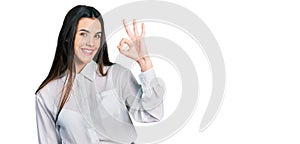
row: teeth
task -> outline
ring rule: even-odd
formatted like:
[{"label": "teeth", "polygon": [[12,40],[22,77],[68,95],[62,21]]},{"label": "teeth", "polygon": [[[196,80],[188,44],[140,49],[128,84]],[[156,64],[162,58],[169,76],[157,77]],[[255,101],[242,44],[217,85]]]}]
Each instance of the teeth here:
[{"label": "teeth", "polygon": [[85,49],[84,51],[89,53],[93,51],[91,50],[87,50]]},{"label": "teeth", "polygon": [[93,51],[93,50],[86,49],[82,49],[84,54],[87,55],[91,55]]}]

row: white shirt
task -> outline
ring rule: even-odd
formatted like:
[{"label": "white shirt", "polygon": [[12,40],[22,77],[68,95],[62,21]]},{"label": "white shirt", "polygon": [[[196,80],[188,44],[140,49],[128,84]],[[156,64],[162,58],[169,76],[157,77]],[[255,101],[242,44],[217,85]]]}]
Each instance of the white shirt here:
[{"label": "white shirt", "polygon": [[67,76],[52,81],[39,91],[36,96],[36,114],[39,143],[44,144],[54,144],[58,143],[69,144],[93,144],[132,143],[136,138],[136,132],[130,118],[129,113],[137,122],[155,122],[160,120],[163,115],[163,106],[162,99],[164,93],[164,89],[157,79],[153,69],[148,70],[140,74],[141,85],[139,85],[130,71],[118,64],[104,67],[109,73],[105,76],[101,76],[98,72],[98,65],[93,61],[84,67],[82,71],[76,75],[70,95],[69,99],[65,104],[55,125],[55,119],[61,95],[61,91]]}]

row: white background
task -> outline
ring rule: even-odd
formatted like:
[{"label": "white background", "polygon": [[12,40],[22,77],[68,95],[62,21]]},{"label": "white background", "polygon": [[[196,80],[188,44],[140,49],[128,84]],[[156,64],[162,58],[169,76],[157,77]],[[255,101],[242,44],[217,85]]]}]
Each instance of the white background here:
[{"label": "white background", "polygon": [[[207,81],[208,86],[204,86],[203,97],[199,99],[197,110],[183,129],[162,143],[166,144],[181,143],[203,143],[207,144],[224,143],[238,144],[243,143],[300,143],[300,97],[299,87],[300,83],[299,50],[300,26],[300,4],[295,0],[254,0],[250,1],[232,0],[223,1],[219,0],[202,1],[184,0],[173,0],[172,2],[182,6],[196,14],[204,21],[217,39],[224,57],[226,70],[226,89],[225,96],[221,109],[212,124],[203,132],[198,131],[211,83],[209,82],[210,78],[207,72],[204,55],[200,51],[199,55],[204,58],[197,64],[205,70],[197,69],[198,77],[208,76],[201,84]],[[98,1],[43,2],[26,0],[28,1],[11,1],[1,2],[0,15],[1,20],[0,25],[1,48],[0,59],[1,72],[0,77],[1,92],[0,97],[0,112],[1,116],[0,143],[37,143],[35,117],[34,92],[49,71],[55,49],[57,37],[65,14],[70,8],[78,4],[85,4],[94,6],[104,14],[110,10],[132,1],[124,1],[118,0],[110,1],[106,0]],[[170,114],[172,104],[176,103],[176,96],[173,103],[169,97],[168,111]],[[111,48],[115,43],[111,42]],[[157,64],[157,68],[163,65]],[[171,80],[166,78],[166,82]]]}]

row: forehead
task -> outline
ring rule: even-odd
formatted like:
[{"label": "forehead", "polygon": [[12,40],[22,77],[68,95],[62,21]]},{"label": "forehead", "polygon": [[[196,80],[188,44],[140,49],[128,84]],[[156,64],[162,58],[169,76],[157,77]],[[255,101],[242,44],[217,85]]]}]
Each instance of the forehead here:
[{"label": "forehead", "polygon": [[84,29],[96,31],[101,31],[101,26],[100,21],[96,18],[81,18],[78,23],[77,29],[80,30],[80,29]]}]

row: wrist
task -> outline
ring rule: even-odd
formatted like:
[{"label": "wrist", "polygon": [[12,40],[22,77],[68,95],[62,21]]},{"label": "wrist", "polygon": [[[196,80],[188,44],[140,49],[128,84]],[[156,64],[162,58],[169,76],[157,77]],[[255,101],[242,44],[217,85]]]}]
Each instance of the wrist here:
[{"label": "wrist", "polygon": [[146,55],[147,56],[144,56],[138,59],[137,62],[138,63],[140,67],[142,72],[144,72],[152,68],[153,67],[152,62],[150,57]]}]

